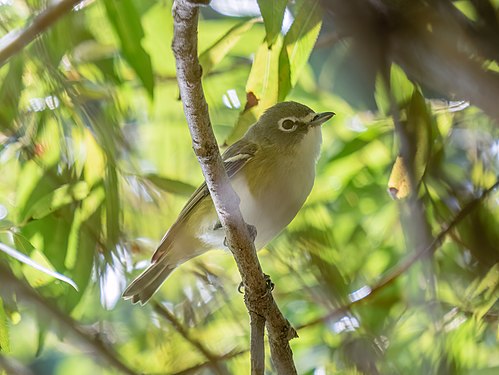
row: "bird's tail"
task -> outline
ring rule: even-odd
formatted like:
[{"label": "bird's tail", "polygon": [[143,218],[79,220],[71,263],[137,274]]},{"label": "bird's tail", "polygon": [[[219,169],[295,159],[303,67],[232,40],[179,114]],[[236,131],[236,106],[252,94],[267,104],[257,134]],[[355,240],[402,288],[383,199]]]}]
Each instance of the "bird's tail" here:
[{"label": "bird's tail", "polygon": [[175,266],[167,263],[164,260],[153,263],[146,269],[135,279],[130,284],[123,293],[123,298],[127,300],[131,299],[134,304],[138,302],[143,305],[149,301],[149,300],[175,268]]}]

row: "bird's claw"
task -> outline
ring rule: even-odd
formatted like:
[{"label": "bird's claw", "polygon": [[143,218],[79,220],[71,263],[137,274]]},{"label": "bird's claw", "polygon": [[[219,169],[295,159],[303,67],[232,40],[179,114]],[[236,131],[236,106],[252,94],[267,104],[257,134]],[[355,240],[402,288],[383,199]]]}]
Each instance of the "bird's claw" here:
[{"label": "bird's claw", "polygon": [[269,275],[265,274],[264,273],[264,277],[266,284],[267,292],[272,292],[274,289],[275,285],[272,281]]},{"label": "bird's claw", "polygon": [[[266,296],[270,291],[271,293],[274,289],[275,285],[272,281],[269,275],[265,274],[264,273],[264,277],[266,284],[266,293],[263,295]],[[243,290],[245,286],[243,282],[240,282],[240,283],[237,289],[239,293],[243,294],[244,293]]]}]

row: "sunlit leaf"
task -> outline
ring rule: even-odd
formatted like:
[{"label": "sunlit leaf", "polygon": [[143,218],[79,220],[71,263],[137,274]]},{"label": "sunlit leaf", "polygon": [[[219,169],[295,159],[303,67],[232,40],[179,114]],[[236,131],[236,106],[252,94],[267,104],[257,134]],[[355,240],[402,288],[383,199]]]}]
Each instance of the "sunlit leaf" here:
[{"label": "sunlit leaf", "polygon": [[2,299],[0,299],[0,352],[9,352],[10,350],[10,344],[9,331],[8,320],[7,315],[4,308]]},{"label": "sunlit leaf", "polygon": [[91,187],[101,181],[104,175],[106,161],[103,150],[97,143],[94,137],[91,132],[87,129],[85,129],[84,134],[84,143],[85,147],[86,155],[85,163],[83,167],[83,172],[84,178],[87,183]]},{"label": "sunlit leaf", "polygon": [[[92,190],[86,199],[84,199],[80,207],[78,207],[74,213],[74,220],[71,227],[68,242],[68,248],[64,262],[65,267],[69,269],[74,269],[78,266],[79,243],[81,235],[90,230],[84,226],[84,223],[99,212],[105,199],[105,191],[103,187],[99,186]],[[91,234],[94,236],[98,234],[98,232]],[[97,242],[97,238],[94,238],[94,242]]]},{"label": "sunlit leaf", "polygon": [[411,186],[409,178],[403,158],[398,155],[392,168],[388,182],[388,191],[393,199],[401,199],[407,197],[411,192]]},{"label": "sunlit leaf", "polygon": [[[407,77],[403,70],[396,64],[391,65],[389,80],[390,78],[390,89],[396,103],[400,105],[405,105],[411,97],[413,93],[414,85]],[[378,109],[382,114],[389,114],[391,105],[390,100],[390,95],[386,90],[387,88],[384,79],[381,75],[376,76],[375,94],[375,98]]]},{"label": "sunlit leaf", "polygon": [[0,128],[4,131],[10,128],[12,121],[17,114],[19,101],[18,101],[23,85],[22,75],[24,67],[22,56],[16,56],[9,61],[7,74],[3,78],[0,87],[0,103],[3,103],[0,107]]},{"label": "sunlit leaf", "polygon": [[[18,251],[10,247],[3,243],[0,243],[0,250],[17,260],[51,277],[62,281],[72,286],[75,290],[79,290],[78,289],[77,285],[69,278],[47,267],[52,267],[48,262],[45,257],[39,259],[45,263],[45,265],[41,264],[35,260]],[[27,240],[23,238],[18,235],[15,236],[22,241],[28,247],[34,248]]]},{"label": "sunlit leaf", "polygon": [[227,144],[231,144],[243,136],[247,129],[253,124],[263,111],[277,102],[278,98],[278,86],[279,56],[282,45],[282,38],[278,38],[275,44],[270,49],[265,42],[261,44],[255,56],[246,86],[247,100],[244,110],[240,114],[237,122],[232,132],[226,141]]},{"label": "sunlit leaf", "polygon": [[43,197],[32,206],[26,215],[26,219],[39,219],[70,203],[82,200],[88,195],[89,189],[86,182],[81,181],[75,184],[65,184]]},{"label": "sunlit leaf", "polygon": [[249,31],[258,19],[250,19],[250,20],[242,22],[234,26],[211,46],[200,54],[199,60],[203,70],[203,75],[207,74],[217,66],[232,48],[240,39],[245,33]]},{"label": "sunlit leaf", "polygon": [[266,40],[269,47],[272,47],[281,31],[284,15],[288,0],[280,0],[274,1],[262,0],[258,0],[258,4],[265,24],[266,34]]},{"label": "sunlit leaf", "polygon": [[279,59],[279,91],[278,95],[279,101],[283,101],[296,83],[301,71],[307,62],[312,51],[320,31],[322,23],[322,11],[319,0],[303,1],[297,12],[294,22],[284,38],[283,45]]},{"label": "sunlit leaf", "polygon": [[408,174],[406,163],[411,163],[411,166],[414,180],[419,183],[425,172],[431,150],[432,138],[432,125],[433,121],[429,113],[425,100],[419,91],[415,90],[407,107],[407,120],[405,124],[407,136],[409,142],[403,147],[409,147],[409,154],[413,159],[408,161],[404,160],[402,156],[397,157],[390,176],[388,184],[388,191],[394,199],[400,199],[406,197],[414,187],[411,186],[411,180]]},{"label": "sunlit leaf", "polygon": [[371,144],[374,140],[378,138],[382,135],[386,133],[386,129],[383,129],[379,127],[373,127],[354,138],[345,143],[339,150],[328,157],[328,163],[332,162],[351,155],[361,150],[365,147]]},{"label": "sunlit leaf", "polygon": [[[106,177],[104,180],[104,187],[106,194],[105,204],[106,210],[106,234],[107,250],[111,252],[119,241],[121,216],[120,208],[119,189],[118,177],[116,169],[109,164],[106,173]],[[104,254],[109,255],[106,251]]]},{"label": "sunlit leaf", "polygon": [[134,4],[131,0],[122,0],[118,2],[113,0],[105,0],[104,2],[109,20],[113,26],[116,33],[119,38],[124,57],[133,69],[141,81],[148,93],[152,98],[154,90],[154,80],[152,68],[151,58],[143,48],[141,44],[144,34],[141,23],[140,16]]}]

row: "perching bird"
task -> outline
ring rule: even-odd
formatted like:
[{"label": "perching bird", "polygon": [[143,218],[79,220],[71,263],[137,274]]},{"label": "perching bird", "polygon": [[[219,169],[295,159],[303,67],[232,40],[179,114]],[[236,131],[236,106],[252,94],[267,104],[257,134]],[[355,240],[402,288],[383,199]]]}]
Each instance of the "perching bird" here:
[{"label": "perching bird", "polygon": [[[260,250],[285,228],[297,214],[311,191],[315,177],[315,167],[320,151],[322,140],[321,125],[335,115],[333,112],[316,113],[307,106],[294,102],[282,102],[268,109],[240,140],[229,147],[222,156],[226,170],[232,185],[240,200],[240,209],[245,222],[256,227],[255,248]],[[204,182],[192,195],[174,223],[164,236],[152,258],[151,265],[131,283],[123,293],[123,297],[142,304],[146,303],[176,267],[194,257],[213,249],[224,249],[225,232],[220,223],[208,190]]]}]

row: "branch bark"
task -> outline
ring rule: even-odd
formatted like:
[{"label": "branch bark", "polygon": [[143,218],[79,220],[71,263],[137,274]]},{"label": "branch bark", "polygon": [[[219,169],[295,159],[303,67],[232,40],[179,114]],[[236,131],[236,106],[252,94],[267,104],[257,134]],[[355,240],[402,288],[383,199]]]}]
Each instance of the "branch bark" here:
[{"label": "branch bark", "polygon": [[[225,170],[211,125],[206,101],[204,95],[201,81],[202,71],[198,58],[197,45],[197,31],[199,6],[210,1],[178,0],[174,4],[173,12],[174,22],[174,36],[172,46],[176,61],[178,83],[186,117],[191,135],[194,151],[197,157],[221,223],[225,230],[227,242],[235,258],[245,289],[245,303],[253,322],[258,322],[251,331],[253,343],[263,342],[263,338],[255,337],[263,334],[260,318],[256,318],[256,314],[264,319],[268,334],[272,360],[278,374],[297,374],[293,361],[289,340],[297,336],[296,332],[283,316],[269,291],[253,244],[239,209],[239,199],[233,190]],[[260,349],[251,352],[252,364],[258,368],[252,368],[252,374],[264,374],[259,365],[262,353]],[[258,343],[254,348],[262,346]]]},{"label": "branch bark", "polygon": [[22,29],[18,29],[11,32],[4,36],[0,41],[0,67],[4,65],[10,57],[16,54],[30,43],[42,32],[72,10],[76,6],[83,0],[61,0],[54,5],[47,8],[37,15],[29,25]]}]

